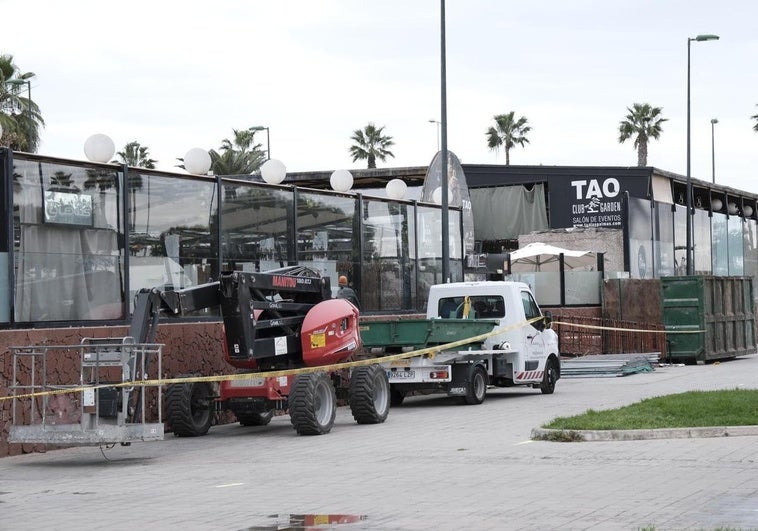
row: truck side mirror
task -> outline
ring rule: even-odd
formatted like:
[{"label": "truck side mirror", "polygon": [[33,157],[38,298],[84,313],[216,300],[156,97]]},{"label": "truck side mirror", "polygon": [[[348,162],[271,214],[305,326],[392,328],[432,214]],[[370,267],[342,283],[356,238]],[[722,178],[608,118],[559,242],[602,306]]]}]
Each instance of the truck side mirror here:
[{"label": "truck side mirror", "polygon": [[544,328],[552,328],[552,324],[553,318],[552,313],[549,311],[545,311],[544,314],[543,318]]}]

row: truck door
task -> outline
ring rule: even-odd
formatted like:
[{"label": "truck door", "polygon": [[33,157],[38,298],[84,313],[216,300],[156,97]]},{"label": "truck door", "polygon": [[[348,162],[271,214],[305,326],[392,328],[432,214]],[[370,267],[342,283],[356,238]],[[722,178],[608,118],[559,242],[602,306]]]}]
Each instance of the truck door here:
[{"label": "truck door", "polygon": [[[535,322],[524,327],[525,332],[523,336],[524,343],[523,347],[523,351],[525,355],[525,372],[537,371],[542,364],[540,361],[545,359],[546,353],[544,334],[536,327],[539,323]],[[542,317],[542,313],[532,295],[529,291],[524,290],[520,292],[526,321],[539,317]]]}]

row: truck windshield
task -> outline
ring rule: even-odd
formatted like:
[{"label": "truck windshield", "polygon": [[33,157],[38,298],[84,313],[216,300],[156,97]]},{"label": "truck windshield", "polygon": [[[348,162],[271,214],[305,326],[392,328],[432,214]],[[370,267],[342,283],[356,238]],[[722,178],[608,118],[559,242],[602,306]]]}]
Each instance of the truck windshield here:
[{"label": "truck windshield", "polygon": [[[467,297],[463,296],[450,297],[439,299],[437,317],[448,318],[503,318],[505,315],[505,306],[503,296],[471,296]],[[469,304],[468,315],[465,315],[466,307],[466,298],[469,298]]]}]

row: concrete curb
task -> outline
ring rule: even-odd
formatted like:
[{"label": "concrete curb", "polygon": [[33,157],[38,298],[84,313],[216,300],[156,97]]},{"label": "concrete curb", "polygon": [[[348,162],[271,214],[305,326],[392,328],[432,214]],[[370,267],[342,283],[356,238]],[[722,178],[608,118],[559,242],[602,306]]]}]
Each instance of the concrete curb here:
[{"label": "concrete curb", "polygon": [[617,441],[663,439],[704,438],[739,436],[758,436],[758,424],[749,426],[737,426],[715,427],[655,429],[617,430],[569,430],[533,428],[531,432],[531,439],[535,440],[562,441],[584,441],[588,442],[603,441]]}]

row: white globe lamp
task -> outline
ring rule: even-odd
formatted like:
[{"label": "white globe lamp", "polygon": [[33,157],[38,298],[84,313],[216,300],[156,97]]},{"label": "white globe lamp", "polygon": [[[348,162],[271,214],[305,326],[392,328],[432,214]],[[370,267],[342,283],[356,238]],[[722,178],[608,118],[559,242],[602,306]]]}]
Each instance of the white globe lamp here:
[{"label": "white globe lamp", "polygon": [[405,198],[407,191],[407,184],[401,179],[397,178],[389,181],[386,185],[386,192],[387,196],[391,199],[397,200],[401,200]]},{"label": "white globe lamp", "polygon": [[85,141],[84,148],[85,155],[87,159],[93,162],[104,163],[108,163],[112,158],[115,152],[115,147],[114,143],[110,137],[104,134],[94,134]]},{"label": "white globe lamp", "polygon": [[715,198],[711,201],[711,207],[712,211],[720,211],[723,206],[723,203],[721,199]]},{"label": "white globe lamp", "polygon": [[738,213],[738,208],[737,204],[733,202],[729,202],[728,205],[728,212],[730,215],[734,215]]},{"label": "white globe lamp", "polygon": [[274,159],[269,159],[260,167],[261,176],[264,181],[269,184],[279,184],[284,181],[286,174],[286,167],[280,160]]},{"label": "white globe lamp", "polygon": [[330,184],[333,190],[340,192],[346,192],[350,190],[353,184],[353,176],[349,171],[345,170],[335,170],[331,175],[330,180]]},{"label": "white globe lamp", "polygon": [[743,209],[743,214],[745,218],[749,218],[751,217],[753,213],[753,209],[751,206],[747,205],[745,205]]},{"label": "white globe lamp", "polygon": [[199,175],[206,175],[211,167],[211,159],[209,153],[205,150],[201,148],[192,148],[184,155],[184,166],[186,171],[192,174]]}]

